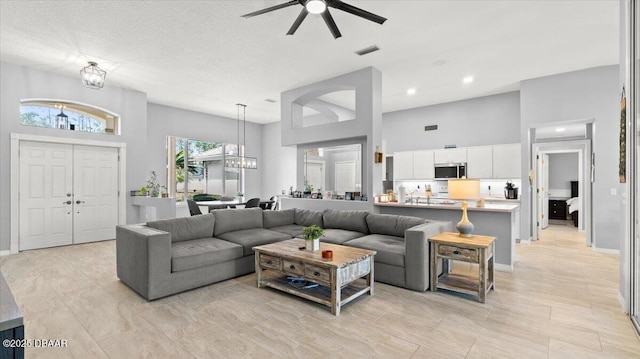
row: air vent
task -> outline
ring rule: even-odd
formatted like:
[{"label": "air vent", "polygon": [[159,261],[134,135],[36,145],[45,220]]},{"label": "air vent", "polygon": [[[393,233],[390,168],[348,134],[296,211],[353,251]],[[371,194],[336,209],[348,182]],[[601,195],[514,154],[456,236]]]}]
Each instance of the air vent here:
[{"label": "air vent", "polygon": [[357,51],[354,52],[360,56],[361,56],[374,52],[380,50],[377,46],[378,45],[374,45],[367,47]]},{"label": "air vent", "polygon": [[424,130],[427,131],[433,131],[438,129],[438,125],[427,125],[429,126],[425,126]]},{"label": "air vent", "polygon": [[277,102],[276,100],[268,98],[269,99],[265,99],[266,102],[273,103]]}]

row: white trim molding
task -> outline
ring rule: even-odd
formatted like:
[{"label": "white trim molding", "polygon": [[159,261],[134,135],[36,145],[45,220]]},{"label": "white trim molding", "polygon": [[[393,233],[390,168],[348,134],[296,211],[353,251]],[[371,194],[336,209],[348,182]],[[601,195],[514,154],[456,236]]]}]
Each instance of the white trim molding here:
[{"label": "white trim molding", "polygon": [[594,252],[611,254],[615,254],[620,255],[620,250],[616,249],[610,249],[602,248],[592,247],[592,249]]},{"label": "white trim molding", "polygon": [[494,266],[495,270],[503,272],[507,272],[512,273],[514,270],[513,265],[509,265],[503,264],[494,263]]},{"label": "white trim molding", "polygon": [[0,257],[7,256],[11,254],[12,254],[10,250],[1,250],[0,253]]},{"label": "white trim molding", "polygon": [[20,177],[19,172],[19,155],[20,141],[43,142],[65,144],[118,148],[119,162],[119,183],[118,187],[119,191],[118,202],[118,224],[126,224],[126,203],[127,199],[126,180],[126,143],[72,138],[64,138],[14,133],[10,133],[11,162],[10,166],[11,188],[11,212],[10,247],[9,254],[17,254],[19,250],[19,181]]}]

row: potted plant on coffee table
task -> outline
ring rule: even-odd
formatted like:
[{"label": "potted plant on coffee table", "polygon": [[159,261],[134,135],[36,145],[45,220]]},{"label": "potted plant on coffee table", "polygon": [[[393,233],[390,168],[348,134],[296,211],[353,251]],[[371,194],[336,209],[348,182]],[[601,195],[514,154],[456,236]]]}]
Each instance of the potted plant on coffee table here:
[{"label": "potted plant on coffee table", "polygon": [[303,228],[303,232],[305,240],[306,246],[306,250],[315,251],[319,250],[319,238],[324,235],[324,229],[316,225],[311,225]]}]

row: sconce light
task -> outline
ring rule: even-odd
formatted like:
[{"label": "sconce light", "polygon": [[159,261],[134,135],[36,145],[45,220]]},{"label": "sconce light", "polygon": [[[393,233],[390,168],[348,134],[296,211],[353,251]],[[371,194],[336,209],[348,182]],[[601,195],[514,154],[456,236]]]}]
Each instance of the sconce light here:
[{"label": "sconce light", "polygon": [[376,146],[376,150],[374,154],[374,163],[379,164],[383,162],[383,153],[379,150],[379,146]]}]

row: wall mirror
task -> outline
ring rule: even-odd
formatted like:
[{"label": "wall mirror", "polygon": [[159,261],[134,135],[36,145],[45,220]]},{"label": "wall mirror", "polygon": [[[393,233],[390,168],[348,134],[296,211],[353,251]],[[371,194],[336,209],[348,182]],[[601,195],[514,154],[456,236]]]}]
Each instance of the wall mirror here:
[{"label": "wall mirror", "polygon": [[348,192],[361,192],[362,186],[362,144],[351,144],[346,145],[306,149],[304,152],[304,192],[325,193],[329,191],[334,195],[343,195]]}]

